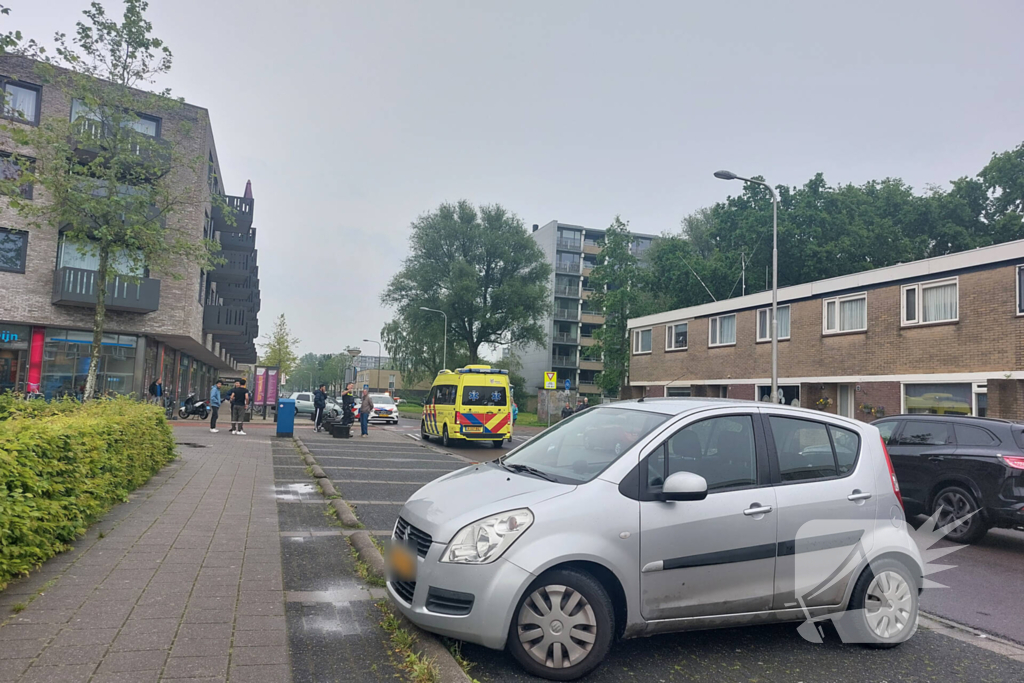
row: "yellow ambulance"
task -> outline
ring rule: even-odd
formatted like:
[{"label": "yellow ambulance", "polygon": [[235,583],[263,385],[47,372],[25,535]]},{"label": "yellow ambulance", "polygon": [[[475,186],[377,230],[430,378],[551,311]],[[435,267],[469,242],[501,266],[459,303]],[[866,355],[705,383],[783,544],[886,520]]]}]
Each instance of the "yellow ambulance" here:
[{"label": "yellow ambulance", "polygon": [[443,370],[438,373],[425,402],[421,424],[421,438],[428,441],[430,437],[439,437],[446,447],[455,439],[479,441],[491,441],[497,449],[502,447],[506,439],[511,441],[512,423],[508,371],[484,365],[469,365],[454,371]]}]

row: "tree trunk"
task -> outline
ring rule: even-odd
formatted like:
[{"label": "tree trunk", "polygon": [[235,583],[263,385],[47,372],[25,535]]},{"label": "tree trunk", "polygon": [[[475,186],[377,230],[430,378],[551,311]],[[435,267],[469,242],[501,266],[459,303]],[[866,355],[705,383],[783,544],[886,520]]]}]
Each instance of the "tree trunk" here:
[{"label": "tree trunk", "polygon": [[101,357],[103,336],[105,321],[105,299],[107,291],[107,272],[109,260],[109,249],[105,246],[100,248],[99,255],[99,265],[96,278],[96,304],[93,325],[93,339],[89,367],[83,400],[90,400],[95,396],[99,362]]}]

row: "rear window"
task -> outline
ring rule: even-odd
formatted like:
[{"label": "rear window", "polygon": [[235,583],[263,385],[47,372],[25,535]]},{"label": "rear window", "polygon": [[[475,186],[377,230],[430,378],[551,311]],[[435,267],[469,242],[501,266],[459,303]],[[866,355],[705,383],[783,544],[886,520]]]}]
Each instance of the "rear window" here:
[{"label": "rear window", "polygon": [[305,401],[311,401],[311,395],[309,394],[299,394],[296,398],[296,400]]},{"label": "rear window", "polygon": [[1015,440],[1018,446],[1022,449],[1024,449],[1024,430],[1018,428],[1014,428],[1011,430]]},{"label": "rear window", "polygon": [[503,386],[473,386],[467,385],[463,387],[462,400],[462,404],[465,406],[483,407],[488,406],[507,406],[507,400],[506,388]]},{"label": "rear window", "polygon": [[991,446],[1000,444],[1000,440],[987,430],[982,428],[971,426],[956,424],[954,427],[957,444],[961,446]]},{"label": "rear window", "polygon": [[949,442],[949,425],[943,422],[923,421],[908,421],[901,432],[899,438],[899,445],[906,446],[937,445],[943,445]]}]

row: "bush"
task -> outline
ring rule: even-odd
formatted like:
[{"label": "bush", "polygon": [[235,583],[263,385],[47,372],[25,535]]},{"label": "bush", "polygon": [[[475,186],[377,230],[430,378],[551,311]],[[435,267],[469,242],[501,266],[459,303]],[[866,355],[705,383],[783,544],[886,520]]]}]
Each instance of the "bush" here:
[{"label": "bush", "polygon": [[11,578],[26,574],[60,552],[67,550],[73,540],[84,533],[89,524],[117,503],[126,501],[129,493],[145,482],[176,455],[173,435],[161,409],[123,398],[82,403],[60,401],[48,404],[40,401],[23,402],[11,407],[6,399],[0,399],[0,427],[0,591]]}]

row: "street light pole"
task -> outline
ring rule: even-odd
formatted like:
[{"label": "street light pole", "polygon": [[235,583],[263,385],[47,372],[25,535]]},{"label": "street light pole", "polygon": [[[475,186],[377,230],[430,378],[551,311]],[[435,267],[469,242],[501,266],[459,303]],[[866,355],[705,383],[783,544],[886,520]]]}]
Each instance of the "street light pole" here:
[{"label": "street light pole", "polygon": [[777,215],[778,195],[772,186],[765,182],[741,177],[729,171],[722,171],[714,172],[715,177],[725,180],[739,180],[763,186],[770,192],[773,204],[773,240],[772,263],[772,296],[771,319],[771,401],[775,403],[779,402],[778,391],[778,322],[777,318],[778,298],[778,280],[777,276],[778,262],[778,246]]},{"label": "street light pole", "polygon": [[375,393],[380,392],[380,380],[381,358],[381,343],[378,341],[367,339],[362,340],[369,343],[374,343],[378,345],[377,368],[377,379],[375,387]]},{"label": "street light pole", "polygon": [[444,326],[444,340],[443,363],[444,369],[447,369],[446,355],[446,351],[447,341],[446,343],[448,325],[447,316],[443,311],[435,309],[424,307],[420,307],[420,310],[428,311],[443,314],[445,323]]}]

